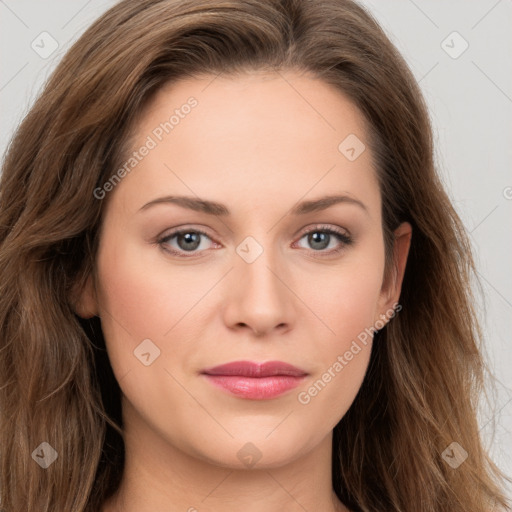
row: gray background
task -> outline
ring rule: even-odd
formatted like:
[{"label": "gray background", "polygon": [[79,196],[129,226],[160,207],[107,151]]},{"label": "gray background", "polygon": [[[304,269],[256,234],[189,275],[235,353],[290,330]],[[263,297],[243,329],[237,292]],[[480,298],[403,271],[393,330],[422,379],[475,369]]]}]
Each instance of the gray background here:
[{"label": "gray background", "polygon": [[[485,441],[494,459],[503,470],[512,476],[512,354],[510,340],[512,329],[512,172],[512,0],[452,0],[443,2],[432,0],[364,0],[363,2],[380,22],[405,58],[419,81],[429,106],[434,127],[438,165],[449,193],[472,239],[484,295],[479,297],[479,309],[486,341],[486,356],[498,379],[495,410],[482,409],[480,422]],[[0,109],[0,150],[3,154],[14,129],[32,104],[43,83],[67,49],[96,18],[116,2],[112,0],[30,0],[0,0]],[[38,54],[31,44],[39,44],[43,52],[41,37],[46,38],[44,48],[49,52],[52,42],[49,36],[39,36],[46,30],[59,46],[50,56]],[[491,437],[495,425],[496,437]]]}]

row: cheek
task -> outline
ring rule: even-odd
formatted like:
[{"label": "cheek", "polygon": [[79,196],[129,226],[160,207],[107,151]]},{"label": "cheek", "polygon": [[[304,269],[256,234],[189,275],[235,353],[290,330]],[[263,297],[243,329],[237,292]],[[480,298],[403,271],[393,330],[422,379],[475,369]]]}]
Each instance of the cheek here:
[{"label": "cheek", "polygon": [[337,269],[335,274],[323,277],[317,284],[315,293],[309,296],[313,305],[312,310],[317,311],[328,329],[321,327],[326,334],[317,337],[315,375],[298,393],[297,402],[313,417],[320,414],[332,428],[347,411],[358,393],[367,369],[371,353],[374,322],[378,317],[378,304],[382,283],[384,248],[376,243],[374,251],[360,252],[352,258],[347,258],[343,268]]},{"label": "cheek", "polygon": [[[102,328],[111,365],[119,382],[130,372],[130,378],[123,381],[124,387],[133,378],[137,379],[135,394],[140,394],[142,386],[154,386],[155,372],[144,370],[172,368],[176,365],[176,360],[183,360],[196,350],[205,323],[198,322],[198,316],[204,307],[211,308],[211,299],[201,300],[218,278],[210,272],[198,272],[177,265],[173,267],[157,247],[149,247],[136,241],[125,240],[116,233],[104,237],[108,241],[99,251],[97,260],[98,272],[98,296]],[[143,366],[136,355],[149,351],[159,355],[148,367]],[[147,343],[148,338],[154,346]]]},{"label": "cheek", "polygon": [[381,293],[384,264],[384,249],[376,243],[374,250],[355,253],[351,255],[337,268],[326,274],[316,276],[314,287],[310,286],[309,300],[312,311],[317,311],[328,329],[324,329],[331,350],[342,349],[346,345],[360,333],[373,325],[379,314],[378,307]]},{"label": "cheek", "polygon": [[197,299],[198,292],[190,279],[191,275],[178,267],[173,272],[169,272],[169,265],[156,247],[149,248],[139,243],[124,242],[116,244],[110,242],[98,256],[99,303],[104,307],[107,321],[119,324],[114,328],[119,329],[124,327],[130,334],[134,340],[154,337],[161,338],[171,329],[193,304],[193,299]]},{"label": "cheek", "polygon": [[370,268],[360,274],[354,272],[349,275],[344,276],[336,290],[331,293],[332,301],[329,307],[329,314],[334,320],[335,325],[334,329],[346,341],[347,336],[351,338],[355,336],[365,328],[370,327],[374,322],[377,312],[378,301],[381,288],[381,275]]},{"label": "cheek", "polygon": [[179,300],[173,287],[176,283],[169,283],[167,279],[144,260],[141,248],[114,237],[104,237],[110,241],[99,251],[97,260],[98,272],[98,299],[102,328],[111,364],[118,381],[129,371],[142,365],[136,358],[136,351],[143,341],[149,339],[157,348],[153,348],[153,355],[163,350],[162,341],[164,334],[170,330],[183,314],[180,307],[173,307]]},{"label": "cheek", "polygon": [[149,274],[142,264],[130,259],[117,258],[114,252],[111,257],[107,254],[103,262],[99,261],[99,269],[98,276],[101,283],[99,296],[100,300],[100,306],[103,310],[105,323],[110,324],[116,324],[115,329],[125,329],[135,339],[158,335],[165,328],[163,320],[166,316],[161,314],[162,298],[159,289],[154,286],[155,277]]},{"label": "cheek", "polygon": [[326,296],[324,306],[325,322],[333,332],[327,332],[327,335],[319,336],[314,355],[315,361],[314,374],[296,395],[298,406],[310,421],[314,423],[316,418],[322,418],[324,429],[332,429],[346,413],[352,404],[360,388],[367,370],[371,353],[373,332],[371,328],[374,321],[380,281],[367,273],[364,280],[361,276],[352,276],[341,283]]}]

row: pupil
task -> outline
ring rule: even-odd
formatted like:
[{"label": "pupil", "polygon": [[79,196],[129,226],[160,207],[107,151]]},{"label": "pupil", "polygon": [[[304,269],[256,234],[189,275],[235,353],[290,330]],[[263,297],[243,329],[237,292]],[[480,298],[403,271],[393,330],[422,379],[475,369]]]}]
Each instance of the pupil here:
[{"label": "pupil", "polygon": [[[328,239],[329,235],[325,233],[317,232],[313,232],[315,233],[310,234],[310,242],[314,248],[321,249],[323,249],[328,246]],[[320,247],[315,247],[316,243],[320,243]],[[326,239],[327,240],[327,244],[325,244]]]},{"label": "pupil", "polygon": [[[200,240],[199,241],[200,235],[197,233],[187,233],[180,235],[178,238],[178,242],[181,248],[185,250],[189,249],[195,249],[199,246]],[[185,245],[181,244],[180,241],[184,239],[185,241]]]}]

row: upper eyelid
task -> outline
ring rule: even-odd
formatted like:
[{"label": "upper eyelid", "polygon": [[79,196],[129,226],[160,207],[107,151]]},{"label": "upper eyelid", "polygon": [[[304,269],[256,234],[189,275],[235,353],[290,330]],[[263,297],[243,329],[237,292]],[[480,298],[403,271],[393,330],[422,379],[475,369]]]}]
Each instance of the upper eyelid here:
[{"label": "upper eyelid", "polygon": [[[339,226],[332,225],[324,223],[319,223],[303,228],[297,232],[294,236],[301,236],[315,230],[321,231],[324,230],[343,231],[347,236],[351,236],[351,232],[347,228]],[[158,239],[163,239],[175,236],[181,233],[192,232],[197,232],[206,236],[213,239],[216,235],[210,235],[208,232],[208,228],[189,226],[181,227],[172,228],[171,232],[167,234],[158,236]]]},{"label": "upper eyelid", "polygon": [[345,235],[351,236],[350,231],[346,228],[339,226],[322,223],[318,223],[300,230],[298,234],[306,234],[312,231],[318,230],[319,231],[327,231],[331,230],[336,232],[339,231],[343,231]]}]

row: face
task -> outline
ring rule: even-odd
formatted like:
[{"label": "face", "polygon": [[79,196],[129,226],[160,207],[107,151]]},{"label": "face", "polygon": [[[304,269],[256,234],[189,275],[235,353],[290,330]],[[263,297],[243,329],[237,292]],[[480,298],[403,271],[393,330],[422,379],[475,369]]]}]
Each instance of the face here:
[{"label": "face", "polygon": [[382,327],[398,298],[410,233],[404,224],[397,233],[395,257],[398,279],[384,281],[384,246],[379,185],[372,162],[362,115],[350,101],[332,87],[316,79],[291,72],[276,74],[251,73],[236,77],[208,77],[183,80],[160,90],[139,121],[125,170],[104,189],[106,202],[95,277],[84,290],[80,307],[83,315],[99,315],[112,367],[121,389],[125,427],[163,449],[174,450],[221,466],[242,467],[252,457],[260,467],[275,467],[296,459],[322,445],[353,402],[363,380],[370,356],[372,326]]}]

